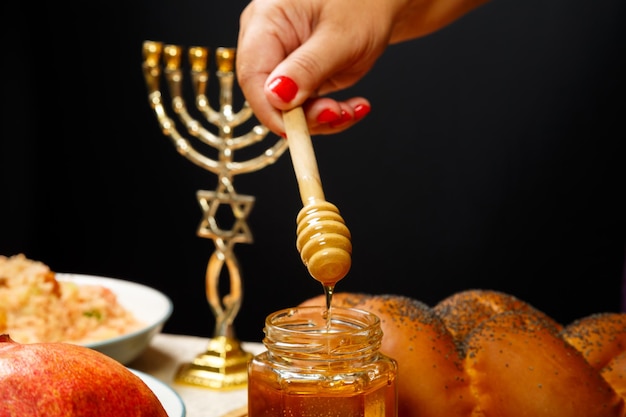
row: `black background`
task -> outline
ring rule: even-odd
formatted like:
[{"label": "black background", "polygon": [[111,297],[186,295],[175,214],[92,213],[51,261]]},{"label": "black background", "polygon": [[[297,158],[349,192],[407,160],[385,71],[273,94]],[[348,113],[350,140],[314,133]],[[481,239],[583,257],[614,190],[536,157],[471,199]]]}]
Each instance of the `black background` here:
[{"label": "black background", "polygon": [[[374,69],[345,95],[360,94],[371,98],[374,110],[357,127],[338,135],[313,138],[326,197],[338,206],[351,231],[354,248],[352,271],[337,285],[337,291],[406,294],[430,304],[465,288],[491,288],[515,294],[564,323],[598,311],[619,311],[625,246],[624,191],[625,3],[621,0],[495,0],[434,35],[389,48]],[[174,302],[174,312],[164,331],[211,337],[214,323],[204,295],[204,271],[214,243],[195,235],[202,214],[194,193],[199,189],[214,190],[216,177],[180,156],[161,131],[149,106],[141,68],[143,40],[155,40],[187,46],[236,46],[239,14],[246,1],[146,1],[92,2],[77,7],[57,2],[36,6],[21,2],[5,13],[3,29],[3,116],[0,152],[0,255],[24,254],[48,264],[53,270],[114,277],[145,283],[166,293]],[[285,154],[274,164],[256,172],[235,177],[236,191],[257,198],[249,220],[255,243],[234,246],[244,280],[244,303],[234,325],[242,340],[260,341],[265,315],[322,293],[322,287],[307,274],[295,246],[295,217],[301,205],[289,155]],[[279,138],[268,136],[268,146]]]}]

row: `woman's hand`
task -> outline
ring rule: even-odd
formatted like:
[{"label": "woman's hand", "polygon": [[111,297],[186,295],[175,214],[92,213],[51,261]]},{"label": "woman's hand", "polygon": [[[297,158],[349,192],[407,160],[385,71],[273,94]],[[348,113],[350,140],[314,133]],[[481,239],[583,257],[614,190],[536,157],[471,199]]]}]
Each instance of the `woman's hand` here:
[{"label": "woman's hand", "polygon": [[241,13],[236,62],[236,74],[243,93],[260,122],[279,135],[284,135],[281,111],[303,105],[311,134],[331,134],[347,129],[369,113],[371,106],[367,98],[355,96],[345,100],[338,100],[326,95],[353,86],[370,70],[389,44],[419,37],[443,27],[487,0],[253,0]]}]

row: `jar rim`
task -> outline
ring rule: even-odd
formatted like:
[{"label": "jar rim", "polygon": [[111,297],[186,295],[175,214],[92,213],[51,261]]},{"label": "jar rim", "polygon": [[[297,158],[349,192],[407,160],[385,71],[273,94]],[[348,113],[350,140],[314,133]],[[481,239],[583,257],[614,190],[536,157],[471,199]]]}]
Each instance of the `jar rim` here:
[{"label": "jar rim", "polygon": [[328,320],[328,310],[321,306],[298,306],[277,311],[267,316],[264,330],[265,336],[263,342],[269,350],[287,356],[296,356],[301,358],[333,355],[336,359],[344,357],[351,358],[370,355],[378,350],[383,336],[379,317],[369,311],[348,307],[331,307],[330,312],[330,320]]},{"label": "jar rim", "polygon": [[[326,338],[329,333],[334,334],[339,334],[360,333],[372,331],[380,327],[380,320],[378,316],[371,312],[365,310],[349,307],[332,307],[328,310],[323,306],[297,306],[276,311],[268,315],[265,322],[266,328],[279,330],[283,332],[298,334],[306,334],[309,336],[319,333]],[[330,313],[330,321],[327,319]]]}]

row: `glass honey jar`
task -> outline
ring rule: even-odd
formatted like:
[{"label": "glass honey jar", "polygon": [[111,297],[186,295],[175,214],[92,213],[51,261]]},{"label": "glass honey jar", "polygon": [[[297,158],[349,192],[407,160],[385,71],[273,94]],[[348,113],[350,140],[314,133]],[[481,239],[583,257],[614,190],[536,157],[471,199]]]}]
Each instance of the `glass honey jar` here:
[{"label": "glass honey jar", "polygon": [[273,313],[266,317],[263,342],[267,350],[253,357],[248,367],[248,417],[397,417],[397,362],[379,351],[383,335],[378,316],[359,309],[333,307],[329,310],[321,306],[284,309]]}]

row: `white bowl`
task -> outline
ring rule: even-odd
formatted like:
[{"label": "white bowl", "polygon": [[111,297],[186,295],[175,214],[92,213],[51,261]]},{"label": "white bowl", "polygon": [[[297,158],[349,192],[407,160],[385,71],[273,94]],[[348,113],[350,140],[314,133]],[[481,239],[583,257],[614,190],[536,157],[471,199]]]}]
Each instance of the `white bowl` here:
[{"label": "white bowl", "polygon": [[85,344],[85,346],[110,356],[123,364],[127,364],[139,356],[148,346],[155,335],[160,333],[165,323],[172,313],[173,309],[173,303],[166,295],[152,288],[138,283],[112,278],[66,273],[56,273],[56,279],[60,281],[70,281],[80,285],[99,285],[107,288],[114,292],[119,303],[128,310],[139,320],[146,325],[142,328],[127,334],[96,342]]}]

